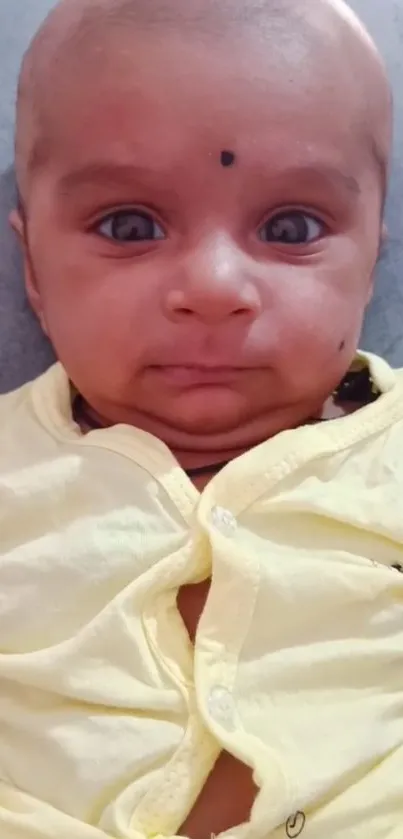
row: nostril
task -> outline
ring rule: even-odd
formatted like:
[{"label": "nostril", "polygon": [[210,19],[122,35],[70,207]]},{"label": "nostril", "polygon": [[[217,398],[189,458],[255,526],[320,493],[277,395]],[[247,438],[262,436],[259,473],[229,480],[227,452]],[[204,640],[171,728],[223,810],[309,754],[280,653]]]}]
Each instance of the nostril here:
[{"label": "nostril", "polygon": [[[181,306],[175,307],[175,315],[184,318],[197,317],[210,319],[208,315],[205,314],[189,307]],[[228,311],[224,317],[233,318],[244,318],[250,314],[250,310],[246,307],[239,307],[232,311]],[[219,319],[222,319],[223,316],[221,312],[219,314]],[[214,317],[211,313],[210,317]]]},{"label": "nostril", "polygon": [[[193,309],[186,307],[176,307],[176,315],[188,318],[197,314]],[[249,310],[245,307],[241,307],[228,313],[228,317],[245,317],[245,315],[249,314]]]},{"label": "nostril", "polygon": [[188,317],[194,314],[194,313],[190,308],[182,307],[178,307],[176,311],[177,313],[178,314],[183,316]]}]

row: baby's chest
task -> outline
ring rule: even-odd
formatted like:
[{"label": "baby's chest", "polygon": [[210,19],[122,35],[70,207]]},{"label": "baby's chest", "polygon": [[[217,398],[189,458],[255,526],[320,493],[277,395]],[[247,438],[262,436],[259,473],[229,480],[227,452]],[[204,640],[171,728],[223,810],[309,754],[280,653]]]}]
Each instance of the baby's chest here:
[{"label": "baby's chest", "polygon": [[[77,562],[71,549],[78,539],[68,530],[25,545],[14,566],[9,554],[0,568],[0,589],[9,593],[0,617],[3,645],[0,661],[1,704],[0,721],[6,734],[0,746],[0,777],[84,820],[90,820],[98,801],[105,802],[98,821],[113,833],[124,811],[129,822],[141,816],[155,830],[176,832],[184,824],[192,837],[207,829],[205,816],[218,798],[225,797],[227,828],[248,816],[257,792],[250,769],[256,772],[261,796],[274,789],[283,810],[273,817],[273,826],[300,811],[286,789],[298,788],[298,799],[310,806],[329,794],[338,780],[363,771],[403,744],[403,552],[396,541],[310,515],[238,517],[229,510],[216,511],[207,525],[203,521],[202,564],[210,564],[212,583],[199,586],[179,586],[181,573],[185,582],[198,566],[201,534],[171,535],[164,548],[162,535],[143,541],[141,550],[113,530],[98,543],[83,530]],[[157,822],[173,777],[176,807],[163,825]],[[89,585],[88,568],[94,569],[100,568]],[[212,773],[220,751],[224,755]],[[211,824],[211,834],[221,829]]]}]

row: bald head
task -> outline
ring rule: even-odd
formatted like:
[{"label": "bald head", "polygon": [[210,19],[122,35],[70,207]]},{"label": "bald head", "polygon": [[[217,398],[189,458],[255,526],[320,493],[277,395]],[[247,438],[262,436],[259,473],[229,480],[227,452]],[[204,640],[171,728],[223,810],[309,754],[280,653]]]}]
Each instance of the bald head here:
[{"label": "bald head", "polygon": [[361,111],[358,121],[365,122],[375,158],[386,183],[391,131],[391,95],[383,63],[373,42],[364,27],[343,0],[223,0],[219,3],[213,0],[129,0],[61,0],[50,13],[32,42],[24,58],[19,83],[17,110],[16,153],[17,178],[22,201],[27,202],[31,177],[46,160],[51,143],[52,106],[61,99],[63,88],[69,84],[79,85],[88,65],[104,67],[109,58],[110,45],[129,32],[138,33],[177,34],[218,43],[224,38],[238,40],[252,37],[262,42],[274,63],[286,62],[307,76],[333,70],[337,82],[339,66],[348,68],[350,84],[357,87],[357,105]]},{"label": "bald head", "polygon": [[190,3],[186,0],[60,0],[49,14],[32,44],[49,41],[49,46],[62,46],[68,39],[77,44],[80,38],[106,27],[134,24],[141,28],[175,28],[221,36],[251,27],[270,27],[277,24],[283,28],[292,23],[316,29],[324,34],[329,23],[345,32],[350,28],[374,53],[376,51],[365,28],[344,0],[223,0],[219,4],[214,0],[194,0]]}]

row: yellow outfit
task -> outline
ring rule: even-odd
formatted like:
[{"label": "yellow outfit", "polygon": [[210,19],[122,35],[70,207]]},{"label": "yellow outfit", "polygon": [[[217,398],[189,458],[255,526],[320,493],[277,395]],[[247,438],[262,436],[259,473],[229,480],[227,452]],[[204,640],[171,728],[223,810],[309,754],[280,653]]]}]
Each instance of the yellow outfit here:
[{"label": "yellow outfit", "polygon": [[[222,748],[252,767],[259,791],[249,823],[221,835],[241,839],[403,839],[403,572],[403,430],[403,379],[378,358],[367,356],[373,379],[384,395],[373,404],[345,418],[282,433],[228,465],[200,495],[161,441],[124,425],[82,435],[72,419],[69,382],[60,365],[0,402],[0,839],[138,839],[175,835],[191,810]],[[212,588],[192,647],[176,606],[178,587],[212,575]]]}]

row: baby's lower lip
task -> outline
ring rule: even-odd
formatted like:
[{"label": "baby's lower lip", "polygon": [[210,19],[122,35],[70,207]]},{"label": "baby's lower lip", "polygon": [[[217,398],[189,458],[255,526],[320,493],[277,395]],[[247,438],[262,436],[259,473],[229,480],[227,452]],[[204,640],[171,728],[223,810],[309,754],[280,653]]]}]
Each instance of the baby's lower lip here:
[{"label": "baby's lower lip", "polygon": [[160,376],[173,385],[189,387],[215,385],[228,385],[236,379],[241,372],[239,368],[233,367],[210,367],[192,366],[168,365],[153,368]]}]

